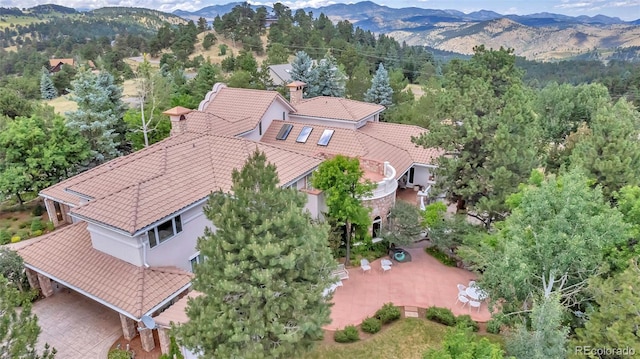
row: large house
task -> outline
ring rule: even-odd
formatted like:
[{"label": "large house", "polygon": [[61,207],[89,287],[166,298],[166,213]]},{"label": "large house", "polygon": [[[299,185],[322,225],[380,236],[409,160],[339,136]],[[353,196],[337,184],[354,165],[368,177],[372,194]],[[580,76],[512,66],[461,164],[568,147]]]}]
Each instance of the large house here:
[{"label": "large house", "polygon": [[[306,208],[314,217],[321,217],[326,208],[322,193],[310,186],[310,176],[323,160],[337,154],[358,157],[366,177],[377,184],[373,194],[362,200],[372,208],[373,234],[381,227],[395,202],[398,187],[427,187],[434,182],[431,173],[438,150],[419,147],[411,143],[412,136],[418,136],[425,130],[418,127],[378,122],[384,106],[332,97],[302,98],[303,82],[289,83],[290,102],[277,92],[230,88],[217,83],[195,110],[177,107],[164,112],[171,118],[171,137],[130,155],[117,158],[41,191],[49,217],[59,229],[34,240],[18,251],[24,260],[30,285],[48,296],[53,294],[53,281],[86,296],[119,314],[125,338],[131,339],[139,334],[145,351],[155,348],[153,330],[157,330],[163,353],[169,349],[166,318],[172,313],[183,313],[184,297],[190,290],[193,265],[202,260],[196,249],[197,237],[203,234],[205,227],[215,228],[202,211],[211,191],[231,189],[231,171],[241,167],[256,148],[265,153],[269,161],[277,166],[281,186],[296,188],[308,196]],[[149,318],[160,315],[158,329],[149,329]],[[179,300],[180,305],[163,312]]]}]

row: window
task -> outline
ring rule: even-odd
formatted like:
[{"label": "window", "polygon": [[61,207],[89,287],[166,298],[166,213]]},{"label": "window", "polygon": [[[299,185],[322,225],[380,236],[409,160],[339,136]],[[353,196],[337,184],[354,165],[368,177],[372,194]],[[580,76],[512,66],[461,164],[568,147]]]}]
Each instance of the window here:
[{"label": "window", "polygon": [[302,143],[306,143],[307,140],[309,136],[313,129],[312,127],[306,126],[301,130],[301,131],[296,140],[296,142]]},{"label": "window", "polygon": [[381,230],[381,217],[379,216],[375,217],[375,218],[373,222],[372,230],[372,234],[374,238],[380,237],[382,235]]},{"label": "window", "polygon": [[281,128],[276,137],[277,140],[286,140],[293,127],[293,125],[289,124],[284,124]]},{"label": "window", "polygon": [[332,137],[334,130],[329,129],[325,129],[319,140],[317,144],[321,146],[327,146]]},{"label": "window", "polygon": [[258,125],[259,135],[262,135],[262,121],[260,121]]},{"label": "window", "polygon": [[162,243],[171,238],[182,231],[182,227],[181,216],[177,216],[167,221],[148,231],[148,235],[150,248],[154,247],[161,243]]},{"label": "window", "polygon": [[410,168],[409,174],[409,178],[408,182],[411,183],[413,183],[414,179],[415,170],[413,166],[412,168]]},{"label": "window", "polygon": [[200,253],[197,253],[197,254],[190,258],[191,271],[194,272],[196,266],[201,263],[203,262],[204,258]]}]

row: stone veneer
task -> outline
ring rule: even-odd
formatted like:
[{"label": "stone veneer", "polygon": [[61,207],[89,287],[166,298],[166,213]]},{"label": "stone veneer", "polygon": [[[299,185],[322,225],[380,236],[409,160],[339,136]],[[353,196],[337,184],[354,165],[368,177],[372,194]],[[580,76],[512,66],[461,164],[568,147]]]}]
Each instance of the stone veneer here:
[{"label": "stone veneer", "polygon": [[379,216],[382,220],[382,224],[386,224],[388,214],[395,204],[396,198],[396,192],[394,191],[387,195],[382,197],[370,200],[364,200],[363,204],[371,208],[372,210],[370,215],[372,220]]}]

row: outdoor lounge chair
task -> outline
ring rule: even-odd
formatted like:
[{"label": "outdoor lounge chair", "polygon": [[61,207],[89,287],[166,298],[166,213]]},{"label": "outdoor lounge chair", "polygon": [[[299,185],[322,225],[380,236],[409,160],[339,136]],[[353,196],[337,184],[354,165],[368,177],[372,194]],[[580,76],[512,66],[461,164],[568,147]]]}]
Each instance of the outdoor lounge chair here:
[{"label": "outdoor lounge chair", "polygon": [[363,272],[363,275],[366,272],[371,270],[371,267],[369,261],[366,259],[361,259],[361,268]]},{"label": "outdoor lounge chair", "polygon": [[386,271],[391,270],[392,263],[391,261],[386,259],[382,259],[381,262],[381,267],[383,271],[383,275]]}]

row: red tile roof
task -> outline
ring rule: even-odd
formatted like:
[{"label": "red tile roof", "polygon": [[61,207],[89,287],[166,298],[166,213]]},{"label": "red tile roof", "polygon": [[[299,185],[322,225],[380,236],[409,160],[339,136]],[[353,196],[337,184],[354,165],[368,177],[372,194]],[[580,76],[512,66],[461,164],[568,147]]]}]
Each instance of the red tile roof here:
[{"label": "red tile roof", "polygon": [[[270,91],[235,88],[228,88],[225,84],[217,83],[214,87],[212,91],[207,94],[207,98],[200,103],[198,110],[215,116],[208,119],[214,121],[213,127],[216,128],[220,125],[226,128],[231,124],[236,125],[233,128],[234,133],[228,133],[228,135],[236,135],[254,129],[272,104],[277,101],[279,101],[293,111],[293,107],[276,91]],[[187,116],[189,122],[192,116]]]},{"label": "red tile roof", "polygon": [[[322,162],[319,158],[270,145],[242,139],[190,133],[168,138],[147,148],[116,159],[43,190],[43,194],[54,199],[62,198],[78,206],[72,209],[72,214],[116,228],[132,234],[206,197],[214,190],[230,191],[231,186],[231,174],[233,170],[241,168],[249,157],[256,149],[265,152],[269,161],[277,166],[280,183],[284,185],[293,181],[299,176],[316,168]],[[78,199],[70,200],[69,190],[93,199],[81,206]]]},{"label": "red tile roof", "polygon": [[310,99],[306,99],[295,105],[296,110],[294,115],[316,117],[321,118],[334,119],[357,122],[382,111],[386,108],[380,105],[335,97],[320,97],[315,97]]},{"label": "red tile roof", "polygon": [[[434,164],[436,158],[442,152],[435,149],[427,149],[417,146],[411,142],[411,136],[418,136],[426,130],[420,127],[374,122],[369,122],[364,126],[356,130],[328,126],[312,125],[301,122],[275,120],[263,135],[261,142],[295,151],[308,153],[312,155],[327,154],[333,155],[337,154],[374,160],[380,162],[388,161],[396,169],[398,179],[413,163]],[[286,140],[277,140],[276,136],[284,123],[292,124],[293,128]],[[333,129],[334,133],[327,146],[321,146],[317,144],[320,137],[325,129]],[[312,127],[313,129],[305,143],[295,142],[303,127]]]},{"label": "red tile roof", "polygon": [[154,318],[155,321],[158,326],[167,328],[171,327],[172,322],[177,325],[185,323],[189,321],[186,311],[187,304],[190,298],[195,298],[203,294],[196,291],[191,291],[185,296],[178,300],[178,301]]},{"label": "red tile roof", "polygon": [[93,248],[86,222],[80,222],[59,229],[36,239],[17,251],[26,264],[47,276],[53,277],[74,289],[78,289],[109,304],[134,318],[139,318],[167,299],[180,293],[191,282],[192,274],[174,267],[153,267],[149,268],[139,267],[97,250]]}]

